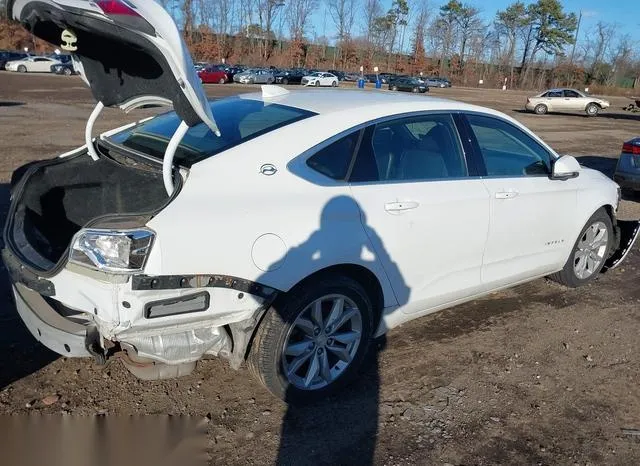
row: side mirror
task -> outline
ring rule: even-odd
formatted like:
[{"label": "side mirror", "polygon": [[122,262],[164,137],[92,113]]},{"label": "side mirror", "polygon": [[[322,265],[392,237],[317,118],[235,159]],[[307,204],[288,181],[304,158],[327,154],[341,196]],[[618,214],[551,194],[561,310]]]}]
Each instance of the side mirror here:
[{"label": "side mirror", "polygon": [[556,180],[567,180],[578,176],[581,169],[580,165],[576,159],[573,156],[565,155],[557,159],[553,163],[551,179]]}]

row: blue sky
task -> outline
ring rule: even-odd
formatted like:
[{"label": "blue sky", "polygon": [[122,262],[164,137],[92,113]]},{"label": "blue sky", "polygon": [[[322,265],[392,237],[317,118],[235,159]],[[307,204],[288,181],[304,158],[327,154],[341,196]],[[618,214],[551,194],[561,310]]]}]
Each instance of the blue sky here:
[{"label": "blue sky", "polygon": [[[578,46],[587,36],[597,22],[602,21],[609,23],[617,23],[619,35],[629,34],[633,40],[638,42],[638,47],[640,51],[640,0],[561,0],[565,11],[579,13],[581,9],[583,14],[578,41]],[[515,0],[461,0],[480,9],[485,22],[491,22],[495,16],[496,11],[504,9]],[[324,12],[324,8],[322,6],[313,18],[313,28],[318,36],[326,35],[332,37],[335,33],[335,28],[330,16]],[[437,14],[438,8],[447,1],[444,0],[433,0],[429,2],[434,14]],[[391,0],[382,0],[384,11],[391,5]],[[359,33],[358,15],[356,15],[356,29]],[[523,0],[525,4],[534,2],[532,0]]]}]

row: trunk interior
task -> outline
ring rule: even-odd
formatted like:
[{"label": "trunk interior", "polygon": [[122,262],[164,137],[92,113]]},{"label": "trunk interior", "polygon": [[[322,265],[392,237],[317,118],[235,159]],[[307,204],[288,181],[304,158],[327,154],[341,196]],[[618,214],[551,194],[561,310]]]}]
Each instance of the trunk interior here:
[{"label": "trunk interior", "polygon": [[84,152],[67,158],[53,160],[40,166],[24,180],[24,186],[14,203],[15,213],[6,232],[8,242],[14,251],[33,266],[43,271],[52,269],[65,253],[75,233],[94,219],[106,215],[153,213],[170,201],[164,188],[160,167],[134,162],[130,159],[103,156],[95,162]]}]

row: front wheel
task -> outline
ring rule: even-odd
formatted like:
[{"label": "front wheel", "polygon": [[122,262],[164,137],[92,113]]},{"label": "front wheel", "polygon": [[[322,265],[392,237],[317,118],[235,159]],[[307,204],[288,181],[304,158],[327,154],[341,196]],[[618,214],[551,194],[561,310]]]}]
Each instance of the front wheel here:
[{"label": "front wheel", "polygon": [[284,85],[287,85],[288,83],[288,79],[284,78],[282,81],[283,86]]},{"label": "front wheel", "polygon": [[593,117],[597,116],[599,111],[599,107],[598,105],[594,103],[589,103],[591,104],[588,104],[585,110],[586,112],[589,117]]},{"label": "front wheel", "polygon": [[225,78],[220,78],[218,82],[220,84],[225,84],[226,81]]},{"label": "front wheel", "polygon": [[392,91],[398,91],[398,87],[394,85],[393,87],[392,85]]},{"label": "front wheel", "polygon": [[278,302],[268,311],[255,335],[247,361],[250,370],[263,385],[276,396],[290,403],[305,403],[324,398],[353,379],[362,363],[373,332],[373,307],[370,299],[363,287],[357,282],[347,277],[337,276],[313,280],[288,293],[283,302]]},{"label": "front wheel", "polygon": [[604,208],[599,208],[586,223],[574,245],[571,254],[564,267],[560,272],[553,274],[550,278],[566,286],[574,288],[587,284],[596,278],[608,258],[614,235],[612,221]]},{"label": "front wheel", "polygon": [[318,81],[315,82],[315,87],[320,87],[320,82]]},{"label": "front wheel", "polygon": [[419,88],[415,87],[413,89],[412,87],[412,91],[413,93],[417,93],[419,92]]},{"label": "front wheel", "polygon": [[20,65],[17,69],[18,72],[22,73],[26,73],[27,71],[27,70],[26,66],[22,65]]},{"label": "front wheel", "polygon": [[64,75],[69,76],[73,75],[72,74],[72,70],[69,68],[65,68],[64,71]]}]

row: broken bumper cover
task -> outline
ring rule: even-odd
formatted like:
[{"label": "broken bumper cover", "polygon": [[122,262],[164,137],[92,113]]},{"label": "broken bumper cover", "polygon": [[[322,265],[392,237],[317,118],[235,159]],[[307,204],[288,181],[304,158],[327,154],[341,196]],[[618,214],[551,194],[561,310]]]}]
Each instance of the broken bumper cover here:
[{"label": "broken bumper cover", "polygon": [[606,271],[614,269],[620,265],[632,249],[640,233],[640,221],[636,221],[618,220],[616,227],[618,237],[616,250],[612,253],[605,263],[602,271]]},{"label": "broken bumper cover", "polygon": [[72,321],[60,315],[54,308],[50,306],[40,294],[19,283],[12,285],[17,311],[24,323],[33,336],[52,351],[68,357],[92,357],[86,346],[87,338],[87,326]]}]

